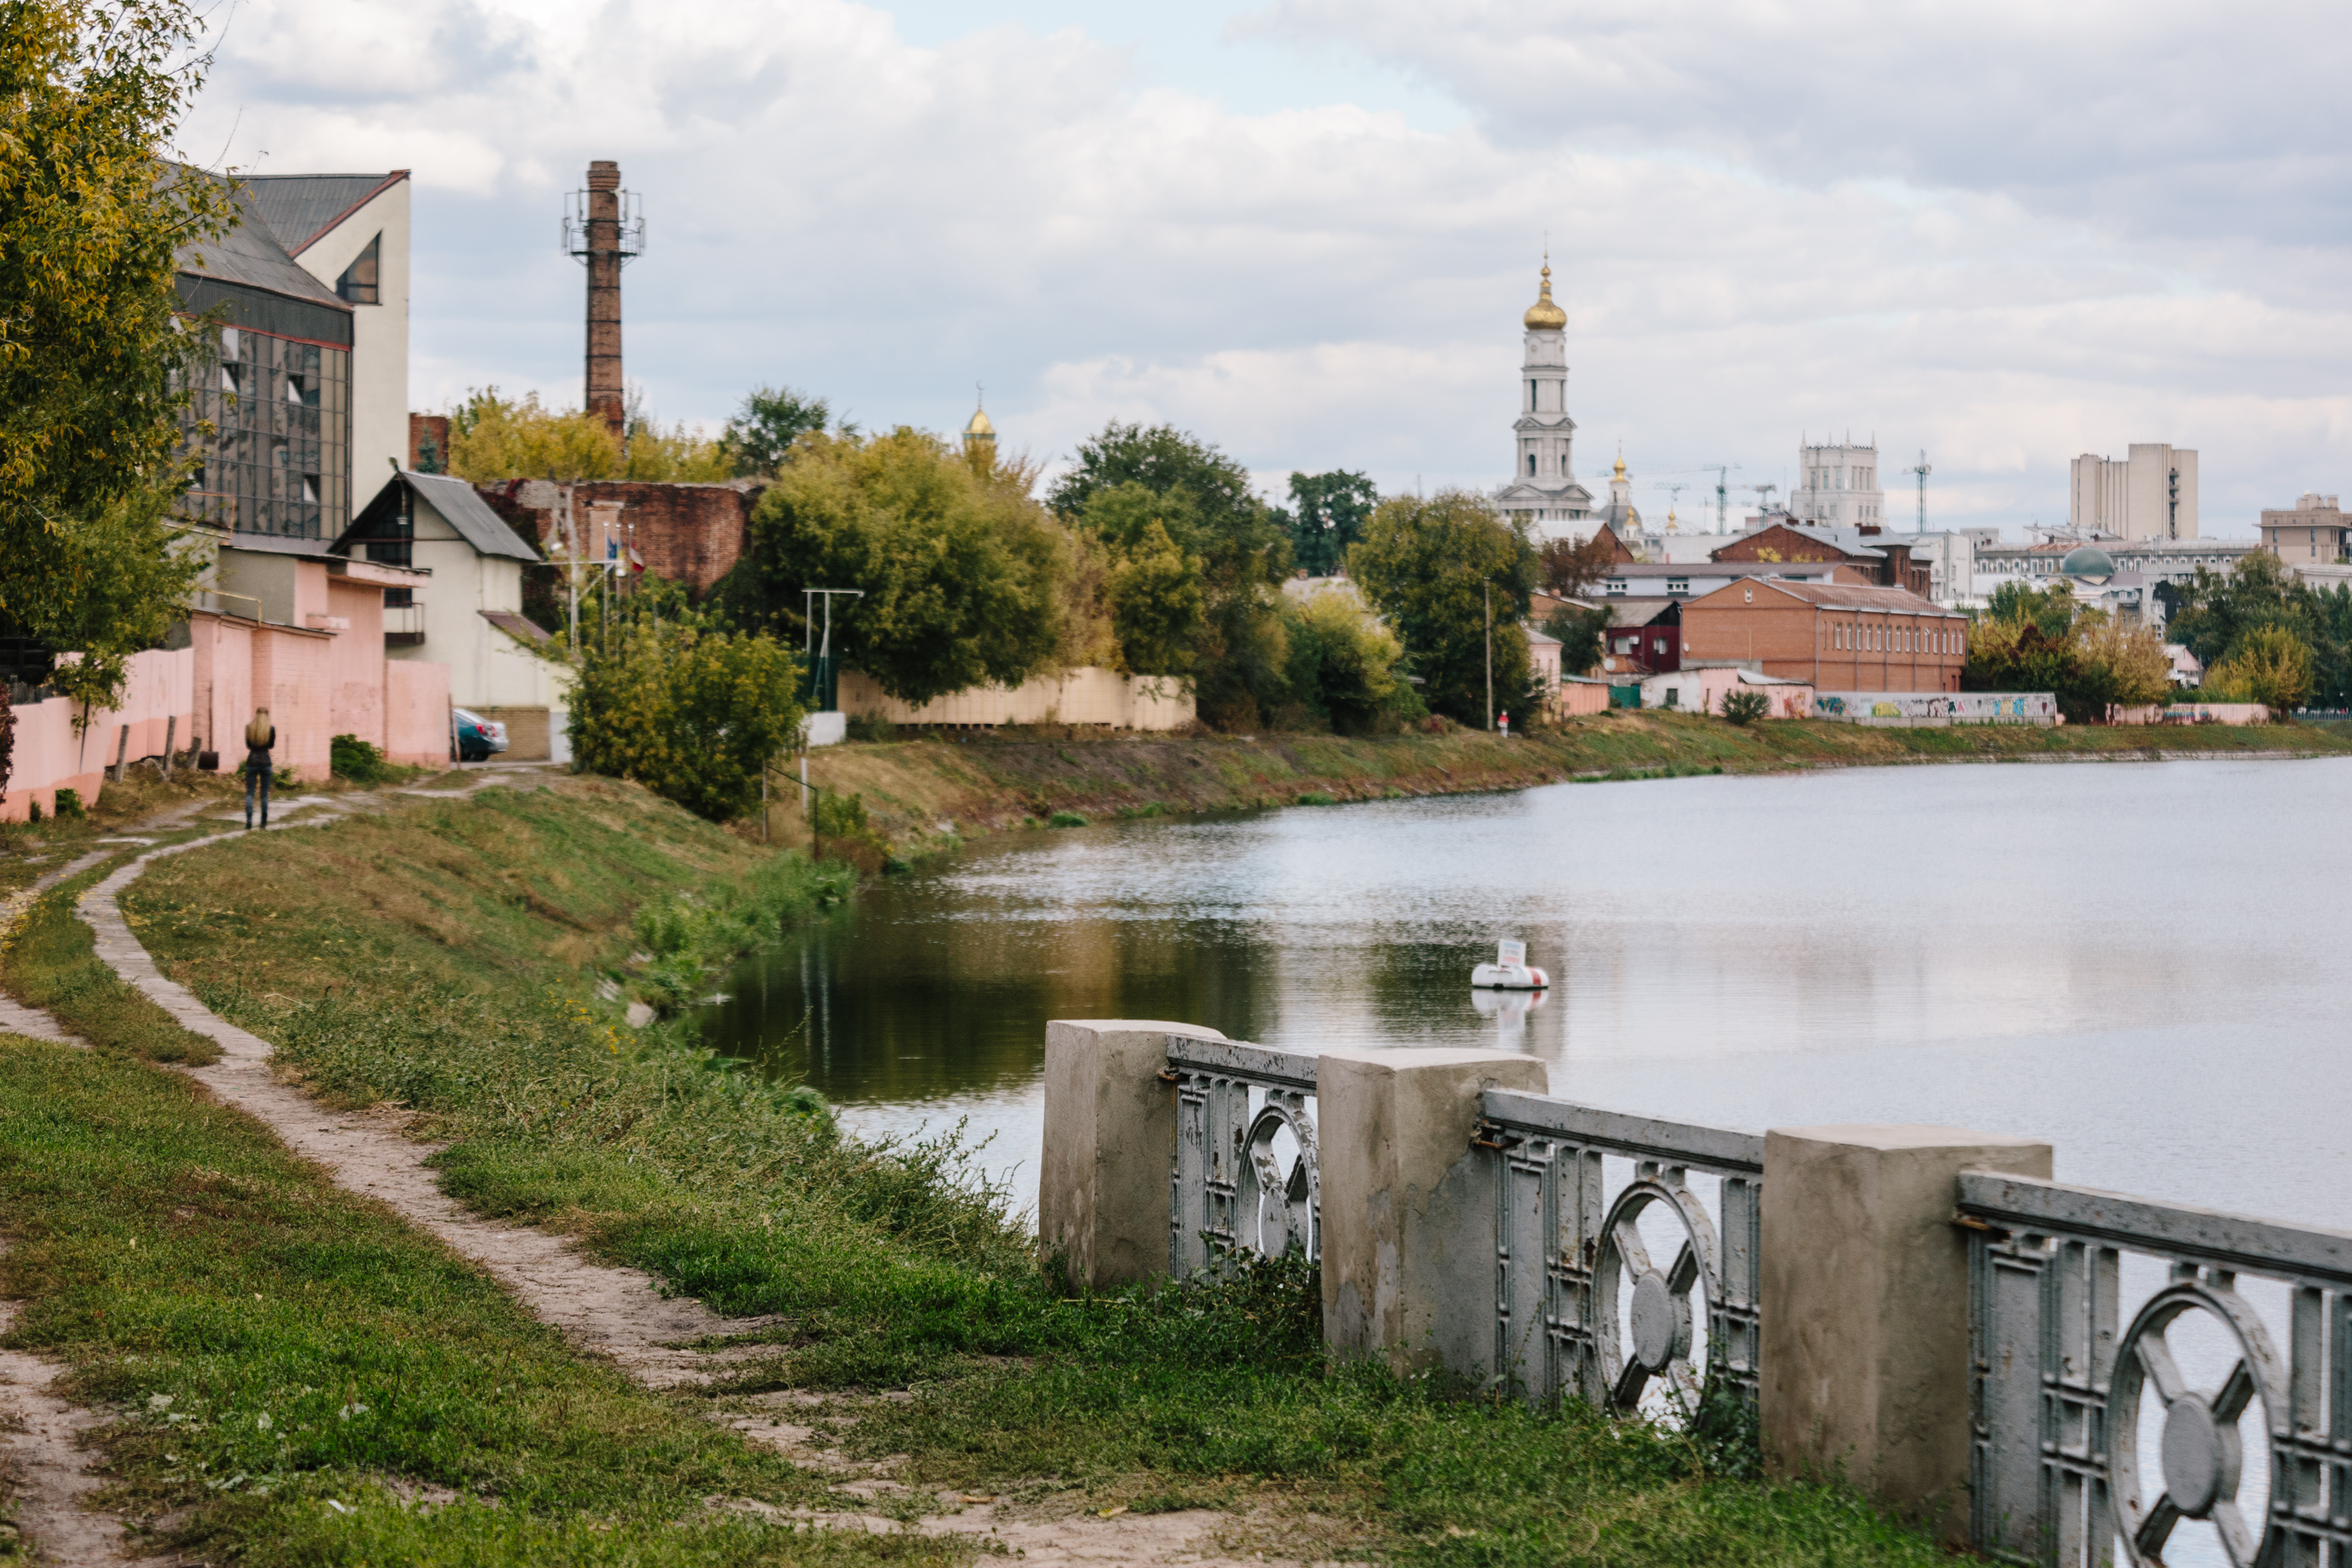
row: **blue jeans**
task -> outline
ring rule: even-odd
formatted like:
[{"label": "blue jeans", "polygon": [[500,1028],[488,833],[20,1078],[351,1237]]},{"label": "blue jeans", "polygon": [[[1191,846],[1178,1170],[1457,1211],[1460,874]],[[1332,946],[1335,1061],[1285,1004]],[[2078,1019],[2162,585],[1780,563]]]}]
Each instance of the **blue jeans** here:
[{"label": "blue jeans", "polygon": [[269,771],[247,769],[246,775],[246,813],[247,826],[253,827],[257,786],[258,791],[261,826],[266,827],[268,823],[271,774]]}]

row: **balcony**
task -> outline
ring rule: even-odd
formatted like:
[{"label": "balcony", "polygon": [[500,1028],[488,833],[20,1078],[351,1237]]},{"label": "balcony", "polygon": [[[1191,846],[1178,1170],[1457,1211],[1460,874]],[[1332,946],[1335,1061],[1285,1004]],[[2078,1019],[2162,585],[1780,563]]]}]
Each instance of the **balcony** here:
[{"label": "balcony", "polygon": [[425,607],[422,604],[412,603],[404,605],[386,605],[383,612],[384,643],[387,647],[421,646],[425,641]]}]

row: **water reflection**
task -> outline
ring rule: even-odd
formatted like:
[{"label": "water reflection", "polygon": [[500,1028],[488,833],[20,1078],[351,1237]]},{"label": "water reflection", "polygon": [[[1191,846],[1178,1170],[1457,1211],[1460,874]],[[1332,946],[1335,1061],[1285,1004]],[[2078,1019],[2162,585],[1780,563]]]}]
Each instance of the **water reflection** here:
[{"label": "water reflection", "polygon": [[[963,1113],[1001,1136],[992,1162],[1034,1176],[1043,1025],[1051,1017],[1156,1017],[1207,1023],[1236,1037],[1296,1047],[1504,1044],[1546,1059],[1554,1091],[1613,1108],[1748,1127],[1852,1121],[1936,1121],[2052,1137],[2065,1178],[2320,1223],[2351,1225],[2352,1081],[2340,996],[2349,848],[2335,831],[2352,762],[1931,768],[1553,787],[1516,795],[1372,804],[1022,836],[984,845],[932,873],[891,881],[738,974],[710,1022],[730,1048],[807,1077],[859,1126],[904,1130]],[[1500,936],[1524,936],[1556,988],[1527,1011],[1482,1005],[1466,978]]]}]

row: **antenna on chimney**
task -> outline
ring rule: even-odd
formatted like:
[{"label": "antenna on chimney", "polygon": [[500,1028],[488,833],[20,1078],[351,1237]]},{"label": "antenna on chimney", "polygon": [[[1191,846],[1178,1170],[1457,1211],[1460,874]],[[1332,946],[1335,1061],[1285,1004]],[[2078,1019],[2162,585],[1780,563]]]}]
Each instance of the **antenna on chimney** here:
[{"label": "antenna on chimney", "polygon": [[620,170],[614,161],[594,161],[588,166],[586,188],[571,194],[562,225],[562,248],[587,268],[585,407],[603,416],[616,437],[625,437],[625,397],[623,373],[620,269],[645,251],[645,221],[637,194],[620,189]]}]

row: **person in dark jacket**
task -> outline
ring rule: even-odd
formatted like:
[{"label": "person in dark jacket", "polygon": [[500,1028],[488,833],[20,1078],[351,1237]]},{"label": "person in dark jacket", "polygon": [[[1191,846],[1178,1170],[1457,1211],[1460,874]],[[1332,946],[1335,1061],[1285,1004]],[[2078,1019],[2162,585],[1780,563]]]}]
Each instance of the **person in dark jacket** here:
[{"label": "person in dark jacket", "polygon": [[277,736],[268,708],[257,709],[244,733],[248,752],[243,769],[246,778],[246,816],[248,831],[254,827],[257,790],[258,795],[261,827],[267,828],[272,773],[272,752]]}]

